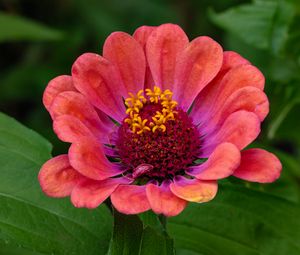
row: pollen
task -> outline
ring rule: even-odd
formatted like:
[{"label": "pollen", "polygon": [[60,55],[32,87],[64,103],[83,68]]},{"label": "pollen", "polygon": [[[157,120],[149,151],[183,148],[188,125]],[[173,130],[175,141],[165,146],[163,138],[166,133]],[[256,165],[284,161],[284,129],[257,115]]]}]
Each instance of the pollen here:
[{"label": "pollen", "polygon": [[[168,89],[163,91],[155,85],[153,89],[140,90],[135,96],[133,93],[129,93],[129,97],[125,101],[127,118],[123,121],[128,124],[132,132],[140,135],[145,132],[152,131],[153,133],[157,131],[166,132],[166,123],[169,121],[175,120],[175,116],[177,113],[176,108],[178,104],[175,100],[172,99],[173,93]],[[149,111],[144,110],[149,108],[153,109],[149,115]]]}]

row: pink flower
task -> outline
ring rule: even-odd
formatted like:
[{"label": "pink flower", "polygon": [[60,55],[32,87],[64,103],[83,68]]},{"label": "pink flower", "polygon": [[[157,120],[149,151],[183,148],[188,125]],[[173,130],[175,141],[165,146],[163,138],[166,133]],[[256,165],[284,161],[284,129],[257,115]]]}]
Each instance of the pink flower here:
[{"label": "pink flower", "polygon": [[217,192],[217,180],[231,175],[249,181],[264,183],[272,182],[280,176],[281,164],[277,157],[262,149],[242,150],[260,134],[260,124],[268,114],[269,106],[267,97],[263,91],[265,79],[262,73],[245,59],[235,52],[223,51],[220,45],[209,37],[201,36],[189,42],[187,36],[179,26],[171,24],[164,24],[158,27],[139,27],[132,36],[122,32],[112,33],[105,42],[103,50],[103,57],[94,53],[85,53],[76,60],[72,68],[71,76],[63,75],[51,80],[44,93],[43,101],[53,120],[53,128],[60,140],[71,143],[68,154],[55,157],[44,164],[39,174],[39,181],[44,192],[51,197],[71,196],[72,203],[77,207],[95,208],[109,197],[116,210],[126,214],[136,214],[152,209],[155,213],[170,216],[178,215],[186,206],[188,202],[207,202],[214,198]]}]

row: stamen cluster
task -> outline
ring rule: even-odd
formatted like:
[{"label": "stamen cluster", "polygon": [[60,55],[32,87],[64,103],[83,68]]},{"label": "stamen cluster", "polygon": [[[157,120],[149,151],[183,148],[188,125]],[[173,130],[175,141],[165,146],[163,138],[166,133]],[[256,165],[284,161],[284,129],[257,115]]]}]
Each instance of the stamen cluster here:
[{"label": "stamen cluster", "polygon": [[[160,87],[154,86],[154,90],[148,89],[145,90],[146,94],[146,98],[144,95],[144,90],[140,90],[136,95],[129,93],[130,97],[125,100],[125,104],[127,108],[126,113],[129,117],[124,120],[130,127],[131,131],[140,135],[144,132],[151,131],[154,133],[158,130],[165,132],[166,130],[166,122],[170,120],[174,120],[177,112],[174,110],[177,105],[176,101],[172,100],[173,93],[169,90],[161,91]],[[141,113],[147,105],[160,105],[154,115],[155,116],[151,116],[150,120],[147,118],[143,118]]]}]

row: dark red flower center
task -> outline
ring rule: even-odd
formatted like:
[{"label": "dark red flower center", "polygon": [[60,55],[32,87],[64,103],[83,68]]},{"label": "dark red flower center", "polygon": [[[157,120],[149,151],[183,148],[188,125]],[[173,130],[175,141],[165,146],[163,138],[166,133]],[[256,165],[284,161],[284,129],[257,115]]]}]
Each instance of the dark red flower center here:
[{"label": "dark red flower center", "polygon": [[[122,162],[134,178],[144,177],[148,177],[160,180],[173,177],[178,174],[184,174],[184,172],[197,158],[200,152],[200,136],[197,127],[195,127],[187,113],[182,110],[175,104],[169,112],[163,114],[165,108],[163,102],[160,98],[150,101],[151,96],[149,100],[145,99],[142,105],[137,112],[131,114],[131,118],[126,117],[123,121],[118,131],[118,138],[116,144],[116,148],[120,156]],[[140,123],[134,126],[133,118]],[[171,114],[174,117],[167,117]]]}]

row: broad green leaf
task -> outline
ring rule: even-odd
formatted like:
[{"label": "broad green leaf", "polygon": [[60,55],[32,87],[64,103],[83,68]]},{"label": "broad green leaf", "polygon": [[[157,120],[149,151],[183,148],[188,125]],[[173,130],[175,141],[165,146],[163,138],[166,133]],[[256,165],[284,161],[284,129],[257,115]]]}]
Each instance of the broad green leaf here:
[{"label": "broad green leaf", "polygon": [[108,248],[112,224],[112,218],[110,213],[104,205],[95,210],[77,209],[72,206],[68,199],[60,199],[48,198],[41,191],[37,178],[38,172],[42,164],[51,157],[51,146],[46,140],[36,133],[23,126],[13,119],[3,114],[0,114],[0,230],[2,242],[23,247],[29,250],[47,254],[71,254],[85,254],[89,255],[98,254],[106,254]]},{"label": "broad green leaf", "polygon": [[176,247],[181,250],[185,250],[205,255],[271,255],[281,255],[283,254],[296,255],[300,254],[300,220],[299,222],[300,209],[294,204],[285,200],[265,193],[231,185],[221,185],[218,196],[213,201],[203,204],[191,204],[183,213],[176,217],[168,219],[168,228],[170,235],[174,238]]},{"label": "broad green leaf", "polygon": [[38,23],[22,17],[11,15],[1,12],[0,13],[0,42],[17,41],[31,41],[52,40],[56,40],[62,38],[62,33],[59,31],[48,27]]},{"label": "broad green leaf", "polygon": [[[113,236],[111,240],[110,247],[108,255],[157,255],[155,254],[164,255],[174,255],[173,241],[166,233],[155,228],[150,227],[150,225],[143,224],[139,217],[135,215],[123,215],[114,210],[114,227]],[[145,221],[149,223],[148,219]],[[153,222],[151,219],[151,224],[151,226]],[[141,217],[146,219],[147,217]]]},{"label": "broad green leaf", "polygon": [[210,10],[210,16],[213,22],[227,31],[232,33],[251,45],[261,49],[270,49],[273,53],[278,54],[282,49],[288,38],[288,30],[294,16],[295,12],[292,4],[282,0],[255,0],[250,4],[245,4],[233,7],[221,13],[216,13]]}]

